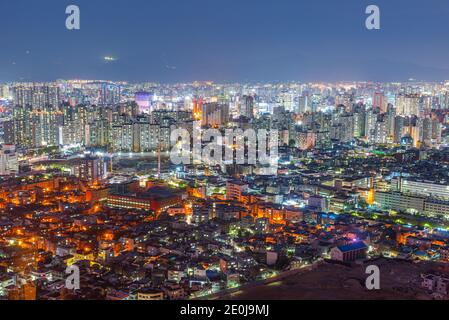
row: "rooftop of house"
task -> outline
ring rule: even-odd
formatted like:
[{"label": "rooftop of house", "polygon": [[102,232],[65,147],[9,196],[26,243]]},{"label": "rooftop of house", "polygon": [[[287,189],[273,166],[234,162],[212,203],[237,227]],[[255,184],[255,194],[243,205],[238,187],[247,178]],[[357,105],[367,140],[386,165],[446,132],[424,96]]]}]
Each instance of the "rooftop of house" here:
[{"label": "rooftop of house", "polygon": [[366,244],[364,242],[360,241],[359,242],[355,242],[351,244],[338,247],[338,249],[342,252],[349,252],[355,250],[366,249],[368,248]]}]

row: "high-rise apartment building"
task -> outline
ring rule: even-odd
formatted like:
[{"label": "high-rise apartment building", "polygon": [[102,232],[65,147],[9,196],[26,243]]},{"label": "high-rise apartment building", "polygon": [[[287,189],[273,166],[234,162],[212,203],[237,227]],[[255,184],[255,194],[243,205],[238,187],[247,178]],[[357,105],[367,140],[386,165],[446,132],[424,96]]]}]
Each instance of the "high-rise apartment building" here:
[{"label": "high-rise apartment building", "polygon": [[374,92],[372,104],[373,108],[379,108],[382,113],[387,111],[387,107],[388,103],[387,99],[384,94],[380,92],[376,92],[375,94]]},{"label": "high-rise apartment building", "polygon": [[53,84],[36,84],[20,84],[13,87],[13,94],[14,104],[17,106],[31,106],[34,108],[42,108],[48,106],[58,107],[60,104],[60,90],[58,86]]},{"label": "high-rise apartment building", "polygon": [[249,118],[254,118],[254,97],[244,95],[246,96],[243,96],[240,102],[240,115]]},{"label": "high-rise apartment building", "polygon": [[410,94],[408,95],[401,95],[397,96],[396,100],[396,104],[397,114],[400,115],[406,116],[419,115],[420,113],[420,99],[419,95],[415,94]]},{"label": "high-rise apartment building", "polygon": [[229,105],[225,104],[213,103],[207,103],[203,105],[202,112],[202,126],[218,127],[228,123],[229,121]]},{"label": "high-rise apartment building", "polygon": [[16,174],[19,172],[17,155],[16,154],[16,150],[14,145],[1,145],[0,148],[0,176],[4,176]]}]

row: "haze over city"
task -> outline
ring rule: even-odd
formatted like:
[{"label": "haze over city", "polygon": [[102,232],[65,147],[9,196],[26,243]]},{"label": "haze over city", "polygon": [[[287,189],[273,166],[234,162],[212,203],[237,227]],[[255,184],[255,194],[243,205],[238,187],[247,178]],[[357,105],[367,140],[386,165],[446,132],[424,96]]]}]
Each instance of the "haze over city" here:
[{"label": "haze over city", "polygon": [[[211,80],[221,82],[272,81],[336,81],[345,80],[404,81],[410,78],[431,81],[440,81],[449,78],[447,57],[449,53],[449,45],[445,39],[449,30],[447,19],[449,3],[437,0],[425,1],[420,0],[376,1],[381,11],[381,30],[367,30],[364,25],[366,17],[365,10],[370,1],[299,1],[285,0],[280,4],[274,1],[213,1],[197,0],[181,2],[172,0],[164,1],[133,0],[128,2],[118,1],[37,1],[15,0],[0,3],[0,12],[4,13],[0,22],[4,44],[0,53],[0,81],[49,81],[62,78],[99,79],[130,81],[185,82],[197,80]],[[81,12],[81,30],[67,30],[65,26],[65,8],[70,4],[78,5]],[[103,60],[107,56],[116,59],[112,61]]]}]

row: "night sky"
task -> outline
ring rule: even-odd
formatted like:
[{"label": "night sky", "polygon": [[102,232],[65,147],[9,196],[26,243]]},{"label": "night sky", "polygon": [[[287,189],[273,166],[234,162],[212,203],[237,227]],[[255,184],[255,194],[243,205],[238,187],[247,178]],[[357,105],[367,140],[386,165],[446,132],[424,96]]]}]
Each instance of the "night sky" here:
[{"label": "night sky", "polygon": [[[234,81],[324,81],[347,80],[399,81],[411,78],[422,80],[449,80],[449,1],[441,0],[178,0],[74,0],[70,1],[60,0],[0,0],[0,81],[46,81],[64,78],[103,79],[134,81],[183,82],[195,80]],[[381,31],[370,31],[365,28],[365,10],[368,4],[377,4],[381,10]],[[70,31],[65,28],[65,7],[71,4],[79,5],[81,12],[81,31]],[[104,61],[105,56],[115,57],[116,61]]]}]

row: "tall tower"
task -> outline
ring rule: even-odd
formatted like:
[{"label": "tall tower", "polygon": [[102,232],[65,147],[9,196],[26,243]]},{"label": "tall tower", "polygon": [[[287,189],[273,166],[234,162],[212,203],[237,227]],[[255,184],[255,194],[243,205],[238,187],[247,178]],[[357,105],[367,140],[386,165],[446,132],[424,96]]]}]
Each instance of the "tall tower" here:
[{"label": "tall tower", "polygon": [[158,155],[158,173],[157,175],[159,179],[161,175],[161,145],[159,142],[157,151]]}]

